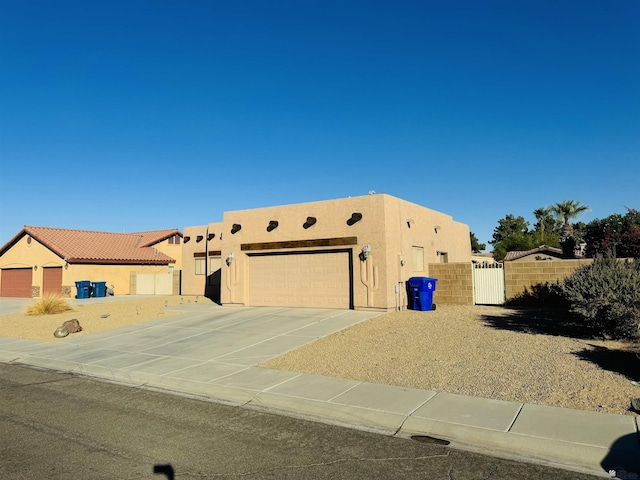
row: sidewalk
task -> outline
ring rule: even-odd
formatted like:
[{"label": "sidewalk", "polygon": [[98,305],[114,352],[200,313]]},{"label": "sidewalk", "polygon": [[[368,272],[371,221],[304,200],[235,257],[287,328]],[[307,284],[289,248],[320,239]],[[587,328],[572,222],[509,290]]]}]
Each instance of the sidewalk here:
[{"label": "sidewalk", "polygon": [[638,431],[638,416],[606,414],[470,397],[434,391],[410,389],[321,376],[265,369],[255,366],[266,360],[376,315],[370,312],[312,309],[260,308],[223,308],[197,304],[175,306],[183,313],[151,322],[54,342],[44,342],[0,338],[0,361],[63,371],[130,385],[161,390],[386,434],[405,437],[423,435],[449,441],[453,447],[469,448],[491,455],[503,455],[553,464],[609,478],[608,470],[616,469],[618,478],[640,478],[640,443]]}]

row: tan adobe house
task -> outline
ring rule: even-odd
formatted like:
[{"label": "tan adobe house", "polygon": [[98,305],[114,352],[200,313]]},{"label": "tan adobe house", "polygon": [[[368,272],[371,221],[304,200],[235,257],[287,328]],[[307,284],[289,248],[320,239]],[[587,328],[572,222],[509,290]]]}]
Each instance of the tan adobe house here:
[{"label": "tan adobe house", "polygon": [[0,297],[38,297],[47,293],[58,293],[68,297],[77,296],[75,281],[106,282],[116,295],[135,293],[137,274],[171,274],[175,271],[178,278],[181,265],[182,245],[182,233],[176,229],[128,233],[116,233],[43,227],[26,226],[0,249]]},{"label": "tan adobe house", "polygon": [[224,305],[253,306],[293,306],[388,311],[404,307],[407,303],[406,281],[413,276],[429,277],[429,264],[472,261],[469,229],[467,225],[457,222],[450,216],[386,194],[372,194],[332,200],[226,212],[222,222],[184,228],[182,287],[182,295],[204,295]]},{"label": "tan adobe house", "polygon": [[[511,251],[506,254],[502,262],[511,262],[516,261],[520,262],[529,261],[543,261],[569,259],[563,253],[562,249],[543,245],[527,251]],[[583,258],[582,253],[576,253],[574,257],[570,257],[575,259]]]}]

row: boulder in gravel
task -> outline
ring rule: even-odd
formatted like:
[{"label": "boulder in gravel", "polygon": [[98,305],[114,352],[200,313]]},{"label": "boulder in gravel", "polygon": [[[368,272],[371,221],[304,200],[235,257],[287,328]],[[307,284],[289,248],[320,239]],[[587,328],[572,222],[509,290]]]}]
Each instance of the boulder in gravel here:
[{"label": "boulder in gravel", "polygon": [[82,328],[77,319],[70,319],[72,320],[65,321],[62,325],[67,331],[69,333],[76,333],[82,331]]},{"label": "boulder in gravel", "polygon": [[63,338],[69,335],[69,333],[63,326],[59,326],[54,332],[54,336],[57,338]]},{"label": "boulder in gravel", "polygon": [[77,319],[72,319],[67,321],[66,321],[59,327],[54,331],[54,336],[57,338],[63,338],[67,336],[71,333],[76,333],[82,331],[82,328]]}]

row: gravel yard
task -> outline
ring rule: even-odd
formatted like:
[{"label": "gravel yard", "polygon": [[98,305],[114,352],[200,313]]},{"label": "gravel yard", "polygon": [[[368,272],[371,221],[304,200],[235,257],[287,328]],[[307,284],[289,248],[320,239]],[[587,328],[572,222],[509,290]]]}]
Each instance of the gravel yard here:
[{"label": "gravel yard", "polygon": [[532,318],[530,322],[516,311],[497,307],[443,305],[433,312],[404,311],[385,314],[349,328],[264,363],[263,367],[353,379],[362,381],[504,400],[618,414],[630,414],[630,399],[640,397],[640,388],[631,384],[631,380],[640,381],[640,362],[629,343],[587,340],[543,333],[540,319]]},{"label": "gravel yard", "polygon": [[[353,379],[363,381],[504,400],[547,405],[607,413],[630,414],[630,399],[640,397],[640,387],[634,386],[630,380],[640,381],[640,363],[631,344],[611,341],[599,341],[562,336],[544,320],[532,314],[525,316],[516,311],[497,307],[439,305],[437,311],[425,312],[407,311],[384,314],[326,337],[264,363],[262,367]],[[66,340],[53,337],[53,331],[66,320],[77,318],[84,330],[69,336],[80,336],[135,323],[150,321],[177,313],[163,308],[168,305],[193,302],[194,298],[174,296],[118,299],[104,303],[94,303],[77,306],[74,311],[56,315],[35,317],[19,313],[0,315],[0,336],[62,342]]]}]

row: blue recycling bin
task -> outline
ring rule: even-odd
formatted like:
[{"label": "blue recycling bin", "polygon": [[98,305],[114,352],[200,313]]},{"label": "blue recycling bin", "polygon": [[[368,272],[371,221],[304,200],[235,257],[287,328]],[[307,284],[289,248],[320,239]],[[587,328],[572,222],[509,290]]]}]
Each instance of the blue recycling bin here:
[{"label": "blue recycling bin", "polygon": [[105,297],[106,295],[106,281],[97,281],[91,283],[91,287],[92,296],[95,297]]},{"label": "blue recycling bin", "polygon": [[76,281],[75,283],[77,291],[76,299],[86,299],[90,297],[90,281]]},{"label": "blue recycling bin", "polygon": [[435,310],[435,305],[433,302],[433,293],[436,288],[437,279],[428,277],[412,277],[408,280],[409,290],[409,308],[413,310],[426,311]]}]

